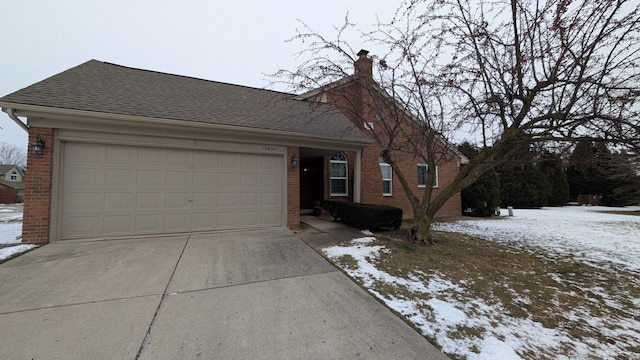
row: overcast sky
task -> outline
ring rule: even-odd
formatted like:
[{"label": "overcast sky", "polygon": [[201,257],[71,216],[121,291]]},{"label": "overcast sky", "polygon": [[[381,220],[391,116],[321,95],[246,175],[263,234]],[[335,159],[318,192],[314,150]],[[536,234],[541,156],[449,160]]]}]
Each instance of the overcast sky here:
[{"label": "overcast sky", "polygon": [[[253,1],[243,0],[228,1],[182,0],[178,1],[154,0],[56,0],[3,0],[0,33],[3,39],[0,61],[0,97],[92,59],[133,67],[262,88],[267,86],[269,81],[264,74],[274,73],[278,68],[294,69],[300,61],[293,56],[305,44],[284,42],[296,34],[300,19],[318,32],[330,36],[336,34],[332,27],[341,25],[347,12],[351,21],[362,31],[371,30],[379,17],[381,21],[389,20],[400,1],[380,0],[332,0],[316,1],[290,0]],[[0,141],[27,148],[27,134],[2,111],[0,115]],[[354,49],[367,48],[360,38],[354,35],[349,42]]]}]

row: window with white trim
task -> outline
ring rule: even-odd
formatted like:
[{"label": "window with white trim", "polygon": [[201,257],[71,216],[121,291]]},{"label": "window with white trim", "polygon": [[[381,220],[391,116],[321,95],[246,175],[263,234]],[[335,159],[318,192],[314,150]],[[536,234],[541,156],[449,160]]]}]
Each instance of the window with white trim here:
[{"label": "window with white trim", "polygon": [[386,163],[380,161],[379,165],[381,170],[382,176],[382,185],[383,195],[386,196],[391,196],[393,195],[392,184],[392,170],[390,165]]},{"label": "window with white trim", "polygon": [[[427,182],[428,166],[427,164],[418,164],[417,167],[418,187],[426,187]],[[438,187],[438,168],[436,165],[435,170],[435,179],[433,187]]]},{"label": "window with white trim", "polygon": [[332,155],[330,159],[330,196],[348,196],[348,159],[344,153],[337,153]]},{"label": "window with white trim", "polygon": [[10,180],[13,181],[17,181],[18,179],[18,175],[16,171],[14,170],[12,170],[10,174]]}]

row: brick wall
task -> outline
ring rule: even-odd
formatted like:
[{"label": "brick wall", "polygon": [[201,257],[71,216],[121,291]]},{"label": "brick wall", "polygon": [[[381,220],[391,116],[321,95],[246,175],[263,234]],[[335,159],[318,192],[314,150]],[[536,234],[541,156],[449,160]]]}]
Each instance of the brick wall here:
[{"label": "brick wall", "polygon": [[[372,85],[371,61],[366,52],[361,52],[355,66],[355,80],[330,90],[326,95],[328,101],[335,104],[353,123],[365,133],[371,132],[363,127],[365,122],[371,123],[383,141],[385,135],[380,132],[383,127],[376,112],[380,107],[366,105],[375,103],[380,100],[373,97],[371,89],[377,89]],[[395,172],[392,179],[393,195],[389,196],[383,196],[381,171],[379,165],[379,159],[382,149],[375,143],[363,149],[362,153],[361,184],[361,202],[365,203],[390,205],[402,208],[404,217],[409,218],[413,217],[413,210],[410,202]],[[399,165],[412,191],[417,197],[422,198],[423,188],[418,187],[417,170],[417,165],[425,162],[421,158],[405,153],[394,151],[392,156]],[[458,159],[451,155],[438,162],[438,174],[439,186],[435,188],[431,198],[436,196],[444,186],[451,182],[459,170]],[[437,212],[436,216],[448,216],[461,215],[461,198],[459,193],[447,201],[443,207]],[[353,174],[353,154],[348,153],[350,174]],[[402,140],[396,139],[393,143],[397,146],[402,145]],[[353,177],[350,176],[350,195],[353,188]],[[325,183],[329,184],[329,174],[325,173]],[[327,185],[325,191],[326,198],[330,198]],[[408,149],[412,147],[408,145],[403,147]],[[328,157],[325,162],[328,169]],[[408,128],[409,133],[413,128]]]},{"label": "brick wall", "polygon": [[[392,184],[393,194],[385,197],[382,192],[382,176],[379,164],[380,150],[377,146],[372,145],[362,151],[362,174],[361,195],[363,203],[382,204],[403,208],[403,217],[408,218],[413,217],[413,209],[395,171],[392,175]],[[420,199],[425,188],[418,186],[417,165],[424,162],[416,157],[395,155],[403,159],[398,164],[411,190]],[[432,198],[438,195],[441,189],[453,180],[458,171],[458,163],[456,159],[452,158],[442,162],[438,166],[438,187],[433,189]],[[459,192],[446,202],[444,206],[437,212],[436,216],[454,216],[461,215],[461,200]]]},{"label": "brick wall", "polygon": [[[300,230],[300,193],[299,152],[299,147],[288,147],[286,161],[285,161],[287,168],[287,227],[291,230],[295,231]],[[298,166],[292,168],[290,159],[295,155],[296,160],[298,158]]]},{"label": "brick wall", "polygon": [[[402,208],[404,218],[413,218],[413,210],[410,202],[404,191],[396,173],[393,173],[392,178],[393,196],[382,196],[382,176],[379,164],[380,149],[374,144],[362,150],[361,173],[361,203],[383,204]],[[329,166],[330,156],[325,157],[324,175],[325,179],[324,198],[332,200],[352,201],[354,185],[353,181],[355,153],[345,152],[348,158],[349,174],[349,196],[331,196],[329,187],[330,179]],[[417,158],[407,156],[400,165],[402,171],[410,187],[416,196],[421,197],[424,188],[418,187],[417,164],[423,162]],[[457,159],[453,158],[438,165],[438,174],[439,186],[432,192],[432,197],[437,196],[442,188],[452,181],[459,171]],[[448,200],[442,208],[437,212],[436,216],[461,216],[461,197],[459,193]]]},{"label": "brick wall", "polygon": [[43,155],[34,155],[29,150],[27,162],[27,170],[25,181],[24,208],[22,238],[22,243],[45,244],[49,242],[50,228],[52,184],[54,144],[54,131],[50,128],[35,128],[31,127],[29,131],[29,143],[34,143],[38,134],[45,142],[45,147]]},{"label": "brick wall", "polygon": [[0,186],[0,204],[10,204],[18,202],[18,190],[7,186],[1,185]]}]

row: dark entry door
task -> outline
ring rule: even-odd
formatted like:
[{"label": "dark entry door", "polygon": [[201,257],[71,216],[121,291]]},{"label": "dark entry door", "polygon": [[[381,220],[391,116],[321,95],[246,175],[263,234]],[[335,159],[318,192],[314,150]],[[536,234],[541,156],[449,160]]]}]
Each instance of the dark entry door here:
[{"label": "dark entry door", "polygon": [[324,173],[323,168],[324,162],[322,157],[318,157],[316,158],[302,158],[300,161],[300,205],[301,209],[314,209],[314,201],[322,201],[324,198]]}]

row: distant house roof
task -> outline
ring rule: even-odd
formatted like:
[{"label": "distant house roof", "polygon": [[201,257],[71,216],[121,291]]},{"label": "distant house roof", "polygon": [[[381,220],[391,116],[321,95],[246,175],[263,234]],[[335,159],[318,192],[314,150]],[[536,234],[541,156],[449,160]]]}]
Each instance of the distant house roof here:
[{"label": "distant house roof", "polygon": [[0,165],[0,174],[2,174],[6,173],[15,168],[16,170],[20,172],[21,175],[24,175],[24,172],[22,171],[18,165],[6,165],[2,164],[4,165]]},{"label": "distant house roof", "polygon": [[2,164],[1,166],[0,164],[0,173],[5,173],[14,168],[18,168],[17,167],[16,165],[6,165]]},{"label": "distant house roof", "polygon": [[24,182],[6,181],[8,180],[0,179],[0,185],[1,185],[12,188],[18,190],[24,190],[25,186]]},{"label": "distant house roof", "polygon": [[311,104],[307,102],[294,100],[295,95],[280,92],[132,68],[94,60],[89,61],[1,98],[0,106],[17,108],[21,105],[27,105],[125,115],[226,125],[318,135],[329,138],[352,139],[364,140],[369,138],[359,130],[332,104]]}]

